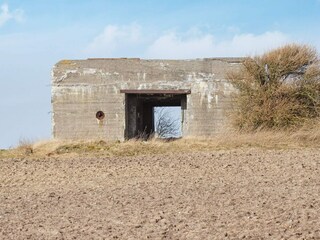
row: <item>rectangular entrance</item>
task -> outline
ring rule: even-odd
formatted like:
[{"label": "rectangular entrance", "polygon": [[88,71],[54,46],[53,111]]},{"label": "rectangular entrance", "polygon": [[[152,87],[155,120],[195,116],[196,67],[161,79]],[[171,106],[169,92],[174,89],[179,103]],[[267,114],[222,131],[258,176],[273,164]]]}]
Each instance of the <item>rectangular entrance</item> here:
[{"label": "rectangular entrance", "polygon": [[187,107],[187,94],[190,94],[190,90],[121,90],[121,93],[125,93],[125,114],[126,118],[125,135],[125,139],[138,138],[147,138],[151,135],[155,133],[155,116],[157,116],[154,111],[166,107],[180,107],[181,111],[181,123],[178,124],[182,126],[184,118],[184,111]]}]

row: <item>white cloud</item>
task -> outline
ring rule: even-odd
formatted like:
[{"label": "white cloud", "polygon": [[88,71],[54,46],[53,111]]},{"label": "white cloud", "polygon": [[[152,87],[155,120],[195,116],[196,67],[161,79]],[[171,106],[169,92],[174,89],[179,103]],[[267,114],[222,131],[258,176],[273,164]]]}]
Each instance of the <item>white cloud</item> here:
[{"label": "white cloud", "polygon": [[142,39],[141,34],[141,27],[134,23],[126,26],[110,25],[106,26],[103,32],[96,37],[92,41],[85,50],[86,53],[97,56],[104,56],[104,57],[116,54],[124,50],[134,46],[134,45],[139,44]]},{"label": "white cloud", "polygon": [[15,9],[14,11],[10,11],[9,8],[10,7],[6,4],[2,4],[0,8],[0,27],[2,26],[10,20],[14,20],[15,21],[20,22],[23,20],[24,14],[23,10],[19,9]]},{"label": "white cloud", "polygon": [[215,40],[214,36],[210,34],[201,34],[194,36],[181,37],[175,32],[173,32],[159,37],[147,48],[147,57],[154,58],[191,58],[214,57],[232,57],[245,56],[259,54],[270,49],[287,43],[289,39],[286,35],[280,32],[267,32],[260,35],[248,34],[236,34],[232,39],[219,41]]},{"label": "white cloud", "polygon": [[156,58],[181,59],[188,58],[221,57],[239,57],[260,54],[266,51],[289,42],[290,38],[285,34],[277,31],[267,32],[261,34],[257,34],[245,33],[247,34],[234,33],[233,37],[225,38],[221,40],[217,40],[213,34],[207,33],[203,33],[199,28],[191,28],[187,31],[183,33],[179,33],[176,31],[170,31],[156,37],[150,36],[153,34],[144,33],[141,26],[137,24],[124,25],[126,26],[110,25],[106,26],[103,32],[94,38],[92,42],[87,46],[84,52],[87,56],[102,57],[131,57]]}]

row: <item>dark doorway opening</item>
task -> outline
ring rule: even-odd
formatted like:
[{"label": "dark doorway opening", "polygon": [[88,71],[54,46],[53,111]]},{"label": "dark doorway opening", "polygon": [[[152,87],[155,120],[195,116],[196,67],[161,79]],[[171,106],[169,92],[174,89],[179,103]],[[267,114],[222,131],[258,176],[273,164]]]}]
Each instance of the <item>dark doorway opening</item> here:
[{"label": "dark doorway opening", "polygon": [[189,94],[191,90],[156,91],[158,90],[121,90],[121,92],[126,94],[125,99],[126,122],[125,131],[125,139],[138,138],[144,138],[146,139],[153,135],[155,131],[155,114],[154,112],[157,107],[180,107],[182,116],[180,125],[181,127],[183,123],[183,119],[184,111],[186,108],[187,98],[187,94]]}]

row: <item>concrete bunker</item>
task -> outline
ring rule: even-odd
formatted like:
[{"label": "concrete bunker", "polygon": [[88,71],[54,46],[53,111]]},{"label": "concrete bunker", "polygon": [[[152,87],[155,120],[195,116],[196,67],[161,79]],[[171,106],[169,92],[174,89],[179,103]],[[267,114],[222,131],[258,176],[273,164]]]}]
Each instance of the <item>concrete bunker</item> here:
[{"label": "concrete bunker", "polygon": [[231,95],[236,90],[226,77],[227,72],[239,69],[242,64],[243,58],[216,58],[181,60],[148,59],[110,58],[102,59],[72,60],[63,60],[54,65],[52,72],[52,129],[53,137],[57,139],[88,140],[122,140],[136,137],[140,134],[151,135],[155,129],[154,122],[154,108],[161,106],[175,106],[181,108],[181,130],[183,137],[210,137],[227,131],[230,125],[229,116],[233,109],[233,100]]},{"label": "concrete bunker", "polygon": [[[120,92],[125,94],[125,138],[129,139],[132,138],[142,137],[147,138],[155,132],[154,119],[154,111],[155,107],[166,107],[173,106],[181,108],[181,127],[182,128],[184,120],[184,112],[187,108],[187,95],[191,93],[191,90],[121,90]],[[182,134],[183,136],[183,131],[181,129]]]}]

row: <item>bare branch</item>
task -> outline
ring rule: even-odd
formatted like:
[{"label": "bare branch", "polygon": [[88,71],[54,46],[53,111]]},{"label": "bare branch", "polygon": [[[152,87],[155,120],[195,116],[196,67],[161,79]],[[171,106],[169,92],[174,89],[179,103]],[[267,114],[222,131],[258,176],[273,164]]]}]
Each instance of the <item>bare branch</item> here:
[{"label": "bare branch", "polygon": [[168,110],[164,108],[159,108],[154,110],[157,116],[155,126],[155,130],[159,137],[162,138],[176,137],[179,133],[180,128],[179,124],[179,120],[178,118],[174,119]]}]

